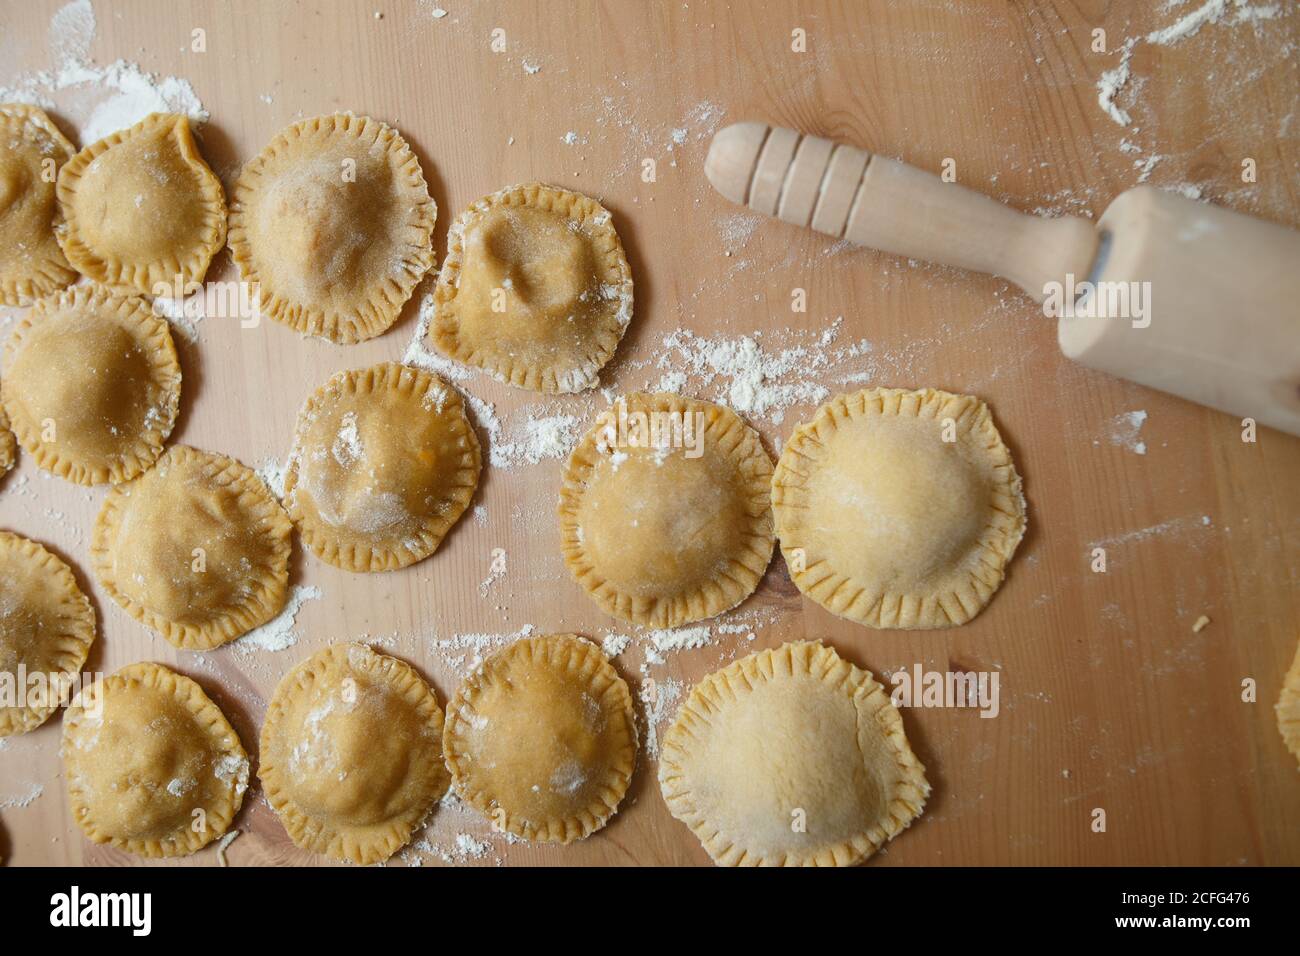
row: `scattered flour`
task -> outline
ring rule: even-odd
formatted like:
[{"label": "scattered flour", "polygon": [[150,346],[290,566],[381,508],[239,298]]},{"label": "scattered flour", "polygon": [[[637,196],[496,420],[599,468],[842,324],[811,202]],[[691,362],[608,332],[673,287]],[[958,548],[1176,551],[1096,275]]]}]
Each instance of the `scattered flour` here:
[{"label": "scattered flour", "polygon": [[1107,438],[1111,444],[1124,447],[1138,455],[1145,455],[1147,450],[1146,443],[1140,439],[1140,432],[1148,417],[1146,410],[1136,410],[1119,414],[1110,420]]},{"label": "scattered flour", "polygon": [[461,672],[467,673],[479,665],[485,656],[516,641],[532,636],[537,629],[529,623],[513,633],[465,633],[442,639],[433,634],[428,641],[429,648],[451,666]]},{"label": "scattered flour", "polygon": [[48,42],[52,61],[56,63],[87,60],[96,29],[96,18],[90,0],[73,0],[57,10],[51,19],[48,30]]},{"label": "scattered flour", "polygon": [[363,458],[364,451],[355,412],[347,412],[341,417],[339,429],[331,446],[331,455],[341,468],[348,469]]},{"label": "scattered flour", "polygon": [[507,566],[506,551],[498,549],[494,549],[488,576],[479,584],[479,592],[481,597],[486,597],[488,593],[497,582],[504,578],[507,572]]},{"label": "scattered flour", "polygon": [[601,642],[602,649],[606,656],[611,658],[616,657],[622,653],[631,644],[631,638],[626,635],[622,635],[610,632],[604,635]]},{"label": "scattered flour", "polygon": [[156,296],[152,301],[153,309],[155,314],[167,319],[172,328],[181,334],[184,339],[191,343],[198,343],[200,336],[198,325],[206,316],[203,307],[205,296],[201,290],[188,298],[179,300]]},{"label": "scattered flour", "polygon": [[1152,171],[1157,164],[1164,158],[1158,154],[1154,154],[1141,159],[1134,161],[1134,167],[1139,170],[1138,182],[1141,183],[1148,181]]},{"label": "scattered flour", "polygon": [[10,86],[0,88],[0,101],[29,103],[47,108],[55,108],[54,94],[69,91],[77,94],[76,102],[69,105],[74,116],[89,116],[80,125],[80,137],[83,145],[99,140],[113,132],[131,126],[153,112],[185,113],[196,123],[206,122],[208,114],[187,80],[172,76],[160,77],[144,70],[137,64],[120,59],[106,66],[98,66],[89,60],[89,49],[97,26],[90,0],[74,0],[58,10],[50,20],[48,45],[54,64],[53,68],[19,76]]},{"label": "scattered flour", "polygon": [[735,213],[718,219],[720,237],[725,245],[730,247],[743,246],[766,217],[750,213]]},{"label": "scattered flour", "polygon": [[1160,188],[1192,200],[1201,200],[1204,198],[1202,189],[1197,185],[1190,183],[1181,183],[1163,186]]},{"label": "scattered flour", "polygon": [[648,636],[655,651],[660,653],[699,648],[709,644],[712,638],[711,627],[704,625],[652,631]]},{"label": "scattered flour", "polygon": [[[1117,124],[1127,127],[1132,124],[1132,115],[1116,101],[1131,80],[1130,61],[1135,48],[1142,40],[1151,45],[1170,46],[1195,35],[1206,25],[1222,23],[1232,26],[1247,23],[1254,25],[1283,16],[1280,4],[1252,5],[1246,0],[1207,0],[1203,4],[1187,13],[1171,25],[1150,32],[1144,37],[1129,37],[1119,48],[1120,61],[1115,67],[1102,73],[1097,84],[1099,106]],[[1165,8],[1170,9],[1175,4],[1167,4]]]},{"label": "scattered flour", "polygon": [[1191,515],[1162,522],[1094,541],[1088,545],[1089,549],[1100,547],[1109,548],[1120,545],[1167,537],[1176,538],[1195,533],[1200,534],[1212,527],[1212,522],[1208,515]]},{"label": "scattered flour", "polygon": [[744,642],[734,642],[721,648],[725,658],[745,649],[745,644],[756,640],[756,631],[776,623],[780,615],[775,609],[744,605],[726,613],[711,625],[698,624],[668,629],[636,629],[628,633],[605,631],[600,638],[601,647],[609,658],[619,656],[635,645],[641,649],[643,657],[640,672],[648,677],[653,667],[666,663],[666,655],[715,646],[715,636],[743,636]]},{"label": "scattered flour", "polygon": [[1188,13],[1175,23],[1162,29],[1153,31],[1146,36],[1146,42],[1159,45],[1170,45],[1194,35],[1205,25],[1225,21],[1230,25],[1246,23],[1256,23],[1277,18],[1282,13],[1277,3],[1265,6],[1252,6],[1245,0],[1208,0],[1203,5]]},{"label": "scattered flour", "polygon": [[702,100],[689,107],[676,122],[668,123],[643,118],[639,111],[645,101],[638,79],[625,75],[616,75],[610,78],[611,83],[599,89],[598,100],[578,105],[579,112],[592,114],[590,136],[596,140],[615,144],[622,159],[619,165],[610,171],[613,177],[630,170],[646,157],[667,154],[670,158],[670,166],[676,166],[677,160],[672,154],[681,147],[708,140],[720,125],[725,113],[724,108],[711,100]]},{"label": "scattered flour", "polygon": [[1116,98],[1128,83],[1131,74],[1129,64],[1133,49],[1137,41],[1130,37],[1120,49],[1120,63],[1113,69],[1103,72],[1097,84],[1099,105],[1114,122],[1127,128],[1131,123],[1131,115],[1116,103]]},{"label": "scattered flour", "polygon": [[293,588],[282,612],[270,621],[239,638],[234,644],[236,650],[245,654],[260,651],[279,652],[295,645],[299,637],[294,628],[297,615],[306,601],[321,599],[322,593],[318,587],[307,585],[298,585]]},{"label": "scattered flour", "polygon": [[18,809],[28,807],[43,794],[44,790],[42,785],[33,782],[25,792],[11,796],[0,798],[0,809]]},{"label": "scattered flour", "polygon": [[[662,375],[654,388],[681,393],[691,382],[742,415],[768,419],[774,426],[783,423],[785,410],[796,405],[818,405],[831,395],[820,381],[846,363],[870,353],[874,347],[865,340],[843,347],[835,347],[843,317],[837,317],[831,325],[819,332],[776,331],[766,335],[760,331],[736,338],[707,338],[681,328],[668,334],[661,341],[660,356],[655,365]],[[773,351],[763,347],[765,341],[774,341]]]},{"label": "scattered flour", "polygon": [[404,364],[423,369],[436,374],[450,382],[462,383],[469,380],[473,373],[469,368],[444,357],[430,350],[427,345],[427,336],[435,313],[435,299],[432,292],[427,292],[421,298],[416,329],[401,360]]},{"label": "scattered flour", "polygon": [[459,833],[455,839],[455,849],[456,855],[462,858],[481,859],[485,858],[492,850],[491,844],[478,840],[469,833]]},{"label": "scattered flour", "polygon": [[[502,865],[498,840],[510,845],[526,842],[510,833],[483,832],[484,821],[482,816],[457,796],[454,790],[449,790],[437,805],[436,810],[423,824],[424,834],[399,851],[397,855],[407,866],[416,867],[423,866],[423,857],[433,857],[448,865],[473,861],[488,861],[498,865]],[[429,832],[436,828],[447,835],[441,840]]]},{"label": "scattered flour", "polygon": [[658,726],[668,717],[675,712],[675,705],[682,693],[683,686],[680,681],[668,677],[651,683],[643,681],[638,694],[638,699],[642,705],[645,728],[645,753],[652,759],[656,759],[659,754]]},{"label": "scattered flour", "polygon": [[566,458],[578,441],[581,423],[577,417],[567,414],[557,414],[540,418],[530,418],[511,428],[511,440],[507,442],[497,441],[493,443],[490,452],[490,460],[493,465],[508,467],[521,463],[534,465],[543,460]]},{"label": "scattered flour", "polygon": [[290,462],[287,458],[282,462],[274,458],[268,457],[256,470],[256,474],[260,477],[277,498],[283,498],[285,493],[285,484],[286,476],[290,466]]}]

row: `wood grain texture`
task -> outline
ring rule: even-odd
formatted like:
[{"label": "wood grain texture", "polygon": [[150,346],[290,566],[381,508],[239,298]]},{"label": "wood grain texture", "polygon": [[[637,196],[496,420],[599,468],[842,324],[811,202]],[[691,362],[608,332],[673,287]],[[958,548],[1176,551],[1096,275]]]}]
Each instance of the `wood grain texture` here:
[{"label": "wood grain texture", "polygon": [[[1212,24],[1172,47],[1138,43],[1131,56],[1133,128],[1121,129],[1098,108],[1096,83],[1124,39],[1172,22],[1153,5],[1096,3],[752,2],[509,4],[439,0],[449,16],[435,20],[430,2],[182,2],[97,2],[96,62],[125,58],[190,80],[212,117],[200,133],[202,150],[226,183],[279,130],[298,118],[347,109],[396,123],[418,154],[440,211],[435,247],[442,258],[447,225],[470,201],[509,184],[537,179],[588,192],[612,210],[636,279],[636,317],[603,383],[618,391],[657,381],[664,334],[680,326],[702,334],[817,333],[841,315],[845,337],[873,342],[863,384],[973,392],[988,401],[1026,483],[1031,528],[990,608],[961,629],[914,633],[874,632],[834,618],[797,594],[779,557],[743,612],[773,623],[671,656],[650,675],[690,683],[735,655],[793,639],[821,638],[875,673],[905,668],[998,670],[1002,713],[984,720],[973,710],[906,709],[903,721],[935,789],[925,816],[877,857],[876,864],[1300,864],[1300,776],[1275,727],[1272,706],[1300,634],[1300,441],[1268,431],[1244,445],[1235,419],[1071,365],[1057,353],[1053,324],[1007,282],[912,264],[775,222],[752,223],[708,187],[701,168],[712,127],[753,117],[898,158],[932,172],[953,156],[960,181],[1023,209],[1096,216],[1141,174],[1121,139],[1162,158],[1149,175],[1155,185],[1195,182],[1212,201],[1292,226],[1300,225],[1300,96],[1293,67],[1300,15],[1258,25]],[[74,566],[95,602],[101,631],[88,667],[106,673],[139,659],[163,661],[200,681],[254,750],[265,701],[283,671],[330,640],[377,639],[422,670],[445,704],[459,673],[429,639],[471,632],[627,630],[601,614],[562,567],[554,518],[561,462],[487,469],[477,500],[487,521],[463,520],[432,559],[400,573],[366,576],[338,572],[295,547],[293,580],[322,590],[298,615],[299,643],[283,652],[182,654],[135,622],[89,580],[89,530],[103,495],[43,477],[27,456],[0,486],[0,526],[46,542]],[[300,402],[334,371],[402,357],[416,327],[414,302],[389,334],[355,347],[302,339],[284,326],[204,319],[197,346],[178,340],[186,379],[182,414],[174,439],[258,463],[286,454]],[[696,840],[663,807],[650,759],[642,759],[625,807],[602,833],[565,849],[506,844],[471,814],[439,810],[425,837],[454,860],[555,865],[708,863]],[[133,864],[133,857],[85,842],[69,818],[58,759],[59,719],[0,748],[0,855],[13,864]],[[58,3],[11,0],[0,7],[0,79],[50,65],[45,32]],[[227,856],[233,865],[322,863],[293,847],[259,793],[250,794]],[[534,408],[592,419],[600,395],[543,401],[476,375],[463,386],[513,422]],[[1115,416],[1145,409],[1144,456],[1110,437]],[[754,419],[773,451],[812,407]],[[634,685],[641,679],[642,651],[632,648],[615,663]],[[460,833],[490,845],[480,859],[454,851]],[[509,556],[506,575],[484,588],[497,547]],[[54,114],[71,135],[79,117],[72,96]],[[1108,549],[1108,573],[1088,570],[1092,547]],[[1089,50],[1095,26],[1108,30],[1109,55]],[[1241,158],[1257,160],[1259,183],[1240,182]],[[188,52],[193,28],[206,29],[207,53]],[[790,312],[794,287],[807,289],[808,312]],[[807,53],[790,51],[793,28],[807,30]],[[1095,807],[1108,811],[1107,832],[1089,829]],[[506,30],[506,52],[489,50],[493,27]],[[1258,702],[1241,702],[1245,678],[1258,683]],[[640,179],[644,158],[657,161],[656,182]],[[180,865],[214,865],[211,847]],[[407,861],[441,862],[441,854],[413,852]],[[225,255],[210,278],[233,275]]]}]

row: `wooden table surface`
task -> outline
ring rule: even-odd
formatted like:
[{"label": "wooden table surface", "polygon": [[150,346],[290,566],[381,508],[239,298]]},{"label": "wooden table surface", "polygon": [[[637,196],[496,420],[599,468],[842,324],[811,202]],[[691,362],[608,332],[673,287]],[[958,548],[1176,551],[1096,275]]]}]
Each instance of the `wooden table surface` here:
[{"label": "wooden table surface", "polygon": [[[535,178],[590,193],[612,210],[635,274],[636,317],[602,384],[614,392],[646,387],[677,366],[663,337],[677,328],[730,339],[761,330],[764,348],[812,342],[833,326],[839,346],[866,339],[872,348],[798,375],[836,392],[872,385],[971,391],[989,402],[1025,481],[1031,527],[989,609],[964,628],[918,633],[874,631],[838,619],[798,595],[778,557],[758,591],[705,646],[645,664],[643,634],[615,662],[630,682],[684,687],[737,655],[792,639],[821,638],[876,674],[908,669],[997,671],[1002,697],[994,720],[971,709],[905,709],[903,721],[935,789],[924,816],[874,864],[1300,864],[1300,773],[1277,733],[1272,706],[1300,634],[1300,440],[1267,430],[1244,444],[1237,419],[1071,365],[1057,353],[1053,324],[1005,282],[898,260],[746,214],[711,191],[701,172],[710,134],[725,123],[756,117],[885,153],[934,171],[954,157],[960,181],[1026,210],[1096,216],[1150,166],[1151,184],[1197,188],[1212,202],[1300,226],[1299,16],[1210,25],[1174,44],[1135,43],[1123,96],[1133,124],[1122,129],[1098,107],[1097,82],[1125,40],[1167,25],[1199,6],[1119,3],[743,2],[523,4],[433,2],[96,2],[95,62],[123,59],[190,81],[212,118],[201,131],[202,150],[226,183],[279,129],[300,118],[347,109],[393,122],[417,151],[440,211],[435,243],[441,259],[449,221],[476,197]],[[365,639],[418,665],[444,703],[473,657],[466,634],[634,632],[603,615],[564,570],[553,516],[562,461],[486,468],[476,505],[433,558],[403,572],[362,577],[333,569],[295,547],[293,584],[320,589],[298,612],[296,645],[277,652],[228,647],[202,655],[180,652],[130,618],[90,579],[88,535],[103,494],[46,477],[26,456],[0,487],[0,525],[49,544],[75,566],[97,609],[99,633],[88,667],[104,673],[146,658],[192,674],[227,712],[252,752],[268,695],[287,668],[330,641]],[[350,348],[306,339],[271,321],[247,330],[231,319],[205,318],[194,343],[177,336],[185,375],[182,417],[172,439],[233,455],[254,467],[286,455],[300,402],[334,371],[403,357],[417,329],[417,297],[385,336]],[[509,844],[464,807],[442,807],[401,863],[707,864],[696,839],[667,813],[645,754],[623,809],[603,832],[567,849]],[[69,817],[61,774],[58,719],[0,746],[0,855],[13,864],[131,864],[134,857],[85,842]],[[53,64],[45,35],[58,2],[9,0],[0,7],[0,83]],[[588,423],[607,400],[600,394],[546,399],[473,375],[460,387],[495,407],[505,443],[531,418],[564,414]],[[238,818],[231,865],[324,863],[294,847],[257,789]],[[752,416],[773,452],[814,404]],[[74,140],[86,114],[72,97],[56,97],[58,121]],[[716,399],[728,382],[691,377],[685,391]],[[1108,54],[1091,51],[1093,27],[1106,29]],[[1094,547],[1107,549],[1107,572],[1089,570]],[[1241,182],[1242,158],[1256,160],[1258,182]],[[791,312],[794,288],[807,290],[808,311]],[[206,53],[190,51],[193,29],[206,31]],[[213,847],[181,863],[216,864]],[[791,50],[794,29],[806,30],[807,51]],[[1106,832],[1093,831],[1094,809],[1106,810]],[[505,30],[505,51],[491,50],[493,29]],[[642,181],[643,160],[656,161],[655,182]],[[209,278],[233,276],[225,254]],[[665,731],[673,707],[661,705],[656,730]]]}]

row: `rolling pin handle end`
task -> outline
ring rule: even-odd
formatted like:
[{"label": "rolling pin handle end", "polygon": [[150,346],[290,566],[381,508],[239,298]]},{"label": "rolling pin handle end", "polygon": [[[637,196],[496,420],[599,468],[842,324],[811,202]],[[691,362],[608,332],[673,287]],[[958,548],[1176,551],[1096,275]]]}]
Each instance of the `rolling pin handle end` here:
[{"label": "rolling pin handle end", "polygon": [[763,123],[750,121],[733,124],[718,131],[714,136],[705,161],[705,174],[716,190],[729,200],[740,205],[745,205],[763,145],[771,128]]}]

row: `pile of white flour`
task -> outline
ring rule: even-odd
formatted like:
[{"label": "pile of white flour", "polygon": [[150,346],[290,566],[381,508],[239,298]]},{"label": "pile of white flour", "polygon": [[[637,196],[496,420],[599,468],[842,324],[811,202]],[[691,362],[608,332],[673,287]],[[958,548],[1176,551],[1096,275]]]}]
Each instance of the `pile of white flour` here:
[{"label": "pile of white flour", "polygon": [[[1234,26],[1244,24],[1257,25],[1281,17],[1284,12],[1280,4],[1253,5],[1245,0],[1206,0],[1202,4],[1191,10],[1170,25],[1150,32],[1143,37],[1130,37],[1119,47],[1120,61],[1118,65],[1102,74],[1097,84],[1099,106],[1116,123],[1125,127],[1132,125],[1133,119],[1127,107],[1119,105],[1119,97],[1129,86],[1131,78],[1130,61],[1135,48],[1142,42],[1154,45],[1169,46],[1196,35],[1204,26],[1215,24]],[[1168,10],[1181,6],[1186,0],[1172,0],[1165,5]]]},{"label": "pile of white flour", "polygon": [[95,12],[90,0],[73,0],[57,11],[50,21],[48,43],[52,65],[47,69],[21,75],[8,86],[0,87],[0,101],[27,103],[55,110],[54,93],[66,93],[57,104],[78,126],[82,146],[94,142],[113,132],[130,126],[154,112],[184,113],[197,123],[205,122],[209,116],[187,79],[172,76],[158,76],[142,69],[138,64],[120,59],[105,66],[95,65],[89,53],[96,29]]}]

